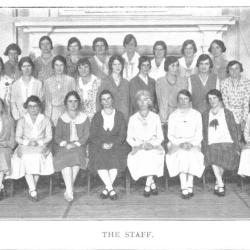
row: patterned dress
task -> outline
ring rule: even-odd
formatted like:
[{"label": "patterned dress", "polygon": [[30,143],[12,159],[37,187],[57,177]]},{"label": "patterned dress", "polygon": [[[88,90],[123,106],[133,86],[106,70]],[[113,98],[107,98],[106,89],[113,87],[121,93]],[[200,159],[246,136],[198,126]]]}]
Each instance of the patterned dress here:
[{"label": "patterned dress", "polygon": [[18,62],[17,62],[14,64],[13,65],[10,61],[6,61],[4,65],[5,73],[6,75],[14,80],[16,80],[20,78],[22,74],[18,67]]}]

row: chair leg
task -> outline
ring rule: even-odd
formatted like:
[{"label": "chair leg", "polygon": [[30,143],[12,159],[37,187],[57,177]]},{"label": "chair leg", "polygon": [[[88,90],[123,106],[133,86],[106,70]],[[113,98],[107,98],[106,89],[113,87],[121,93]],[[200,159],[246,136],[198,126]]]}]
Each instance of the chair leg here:
[{"label": "chair leg", "polygon": [[131,182],[130,175],[128,169],[126,171],[126,177],[125,175],[126,183],[126,194],[129,195],[130,194]]},{"label": "chair leg", "polygon": [[90,195],[91,183],[91,175],[89,171],[88,170],[87,177],[87,191],[88,197]]},{"label": "chair leg", "polygon": [[54,176],[50,175],[49,180],[49,196],[51,196],[53,191],[53,177]]}]

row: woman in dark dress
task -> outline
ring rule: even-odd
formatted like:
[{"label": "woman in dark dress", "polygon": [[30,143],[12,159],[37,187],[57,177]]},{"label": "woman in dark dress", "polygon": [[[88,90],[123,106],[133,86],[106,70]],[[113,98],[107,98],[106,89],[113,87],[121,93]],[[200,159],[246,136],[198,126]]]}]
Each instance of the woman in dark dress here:
[{"label": "woman in dark dress", "polygon": [[99,100],[102,105],[102,110],[96,113],[92,120],[90,129],[89,146],[90,168],[91,173],[98,173],[106,188],[101,192],[101,198],[105,199],[109,197],[113,200],[117,199],[117,194],[113,188],[113,184],[117,176],[118,172],[121,172],[126,166],[126,146],[125,142],[126,138],[126,123],[123,114],[119,111],[113,108],[113,97],[112,93],[108,90],[104,90],[100,93]]},{"label": "woman in dark dress", "polygon": [[73,201],[74,197],[74,191],[73,189],[74,183],[80,168],[86,169],[87,165],[86,156],[86,144],[89,134],[89,128],[90,124],[87,115],[79,111],[81,110],[80,102],[80,98],[79,94],[75,91],[69,91],[64,100],[64,104],[66,109],[65,113],[58,119],[58,121],[55,132],[55,137],[54,139],[55,145],[54,166],[56,171],[61,171],[65,183],[66,189],[64,196],[65,200],[69,202]]}]

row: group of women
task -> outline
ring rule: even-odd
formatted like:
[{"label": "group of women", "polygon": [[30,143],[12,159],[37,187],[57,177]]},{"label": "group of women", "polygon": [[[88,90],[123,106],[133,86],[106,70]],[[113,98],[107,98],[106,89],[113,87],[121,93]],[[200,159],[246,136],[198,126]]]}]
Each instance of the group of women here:
[{"label": "group of women", "polygon": [[250,82],[241,75],[243,68],[242,64],[235,60],[228,62],[223,55],[227,48],[221,40],[215,40],[211,43],[208,54],[197,55],[196,43],[192,40],[186,40],[181,48],[182,57],[167,56],[167,44],[163,41],[156,41],[153,47],[153,58],[136,53],[137,41],[133,34],[127,34],[123,42],[125,51],[123,55],[108,55],[108,42],[102,37],[95,38],[92,48],[95,55],[90,58],[81,57],[81,42],[75,36],[69,39],[67,48],[68,52],[66,58],[61,55],[53,56],[53,43],[49,36],[40,37],[39,46],[42,55],[33,60],[29,57],[23,57],[18,61],[21,50],[17,44],[9,44],[4,54],[10,59],[5,63],[0,59],[0,197],[2,200],[6,192],[3,183],[4,178],[18,179],[24,176],[29,188],[28,197],[33,201],[38,201],[37,184],[40,175],[48,175],[61,171],[66,189],[63,197],[70,203],[74,198],[74,183],[80,168],[87,169],[93,174],[98,174],[105,186],[99,197],[106,199],[116,200],[118,196],[114,188],[115,179],[127,166],[134,181],[145,176],[144,196],[157,195],[158,191],[155,181],[157,177],[163,176],[165,164],[171,177],[179,175],[181,186],[181,195],[185,200],[193,196],[193,176],[201,177],[206,166],[212,166],[216,181],[213,193],[219,196],[225,196],[225,187],[222,176],[225,170],[234,170],[239,168],[238,173],[243,176],[250,175],[250,168],[248,164],[250,156],[250,115],[249,117]]}]

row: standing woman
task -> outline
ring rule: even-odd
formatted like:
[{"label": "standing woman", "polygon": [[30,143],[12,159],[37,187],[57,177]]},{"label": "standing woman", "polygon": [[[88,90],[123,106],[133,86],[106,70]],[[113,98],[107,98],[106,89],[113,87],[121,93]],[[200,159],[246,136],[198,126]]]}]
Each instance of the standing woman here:
[{"label": "standing woman", "polygon": [[77,62],[77,66],[78,76],[76,82],[76,89],[81,98],[82,102],[81,109],[88,117],[90,121],[91,121],[93,117],[96,112],[96,103],[98,88],[100,87],[101,83],[100,79],[96,77],[96,76],[92,74],[91,65],[88,59],[86,58],[82,58]]},{"label": "standing woman", "polygon": [[16,131],[16,141],[18,145],[17,149],[16,149],[12,159],[12,164],[11,179],[17,179],[22,178],[24,175],[29,188],[29,198],[33,201],[38,201],[38,196],[36,188],[38,181],[40,175],[50,175],[54,173],[54,169],[53,164],[52,155],[48,148],[48,145],[52,139],[52,133],[51,124],[49,120],[46,116],[41,113],[42,103],[38,96],[31,95],[33,96],[28,97],[24,105],[27,110],[27,114],[26,114],[18,121]]},{"label": "standing woman", "polygon": [[179,59],[180,71],[180,75],[183,77],[189,77],[197,72],[196,64],[197,62],[198,56],[196,55],[197,49],[195,42],[192,40],[185,40],[183,44],[181,50],[181,54],[184,56]]},{"label": "standing woman", "polygon": [[52,122],[52,126],[56,126],[58,118],[63,114],[65,109],[64,104],[64,99],[66,95],[69,91],[77,89],[76,88],[76,84],[74,78],[71,77],[65,74],[66,66],[66,60],[63,56],[59,55],[53,58],[52,63],[52,67],[54,71],[54,75],[46,80],[44,85],[45,107],[45,114],[50,118]]},{"label": "standing woman", "polygon": [[126,140],[126,123],[123,115],[120,111],[116,110],[113,106],[113,98],[112,93],[108,90],[103,90],[99,96],[99,100],[102,106],[102,110],[97,112],[93,118],[90,129],[89,146],[89,154],[90,162],[89,167],[90,171],[94,174],[98,173],[105,186],[105,188],[102,192],[100,196],[103,199],[109,198],[112,200],[117,200],[117,194],[113,187],[113,184],[118,174],[123,171],[126,167],[126,153],[127,151],[125,142]]},{"label": "standing woman", "polygon": [[87,115],[81,112],[81,102],[80,97],[76,91],[69,91],[65,97],[64,102],[66,112],[59,118],[56,128],[55,133],[55,140],[54,138],[55,146],[54,165],[56,171],[61,171],[66,188],[64,195],[65,200],[69,202],[73,201],[74,197],[74,183],[80,168],[86,169],[86,143],[89,136],[89,128],[90,124]]},{"label": "standing woman", "polygon": [[[114,101],[113,106],[116,109],[123,113],[126,122],[128,122],[129,116],[129,82],[125,79],[122,77],[124,68],[124,61],[122,57],[118,55],[114,55],[110,58],[109,63],[109,72],[110,72],[109,76],[103,79],[100,87],[98,91],[98,96],[104,90],[108,90],[112,93]],[[98,110],[100,110],[101,109],[101,105],[97,100]]]},{"label": "standing woman", "polygon": [[6,194],[6,190],[4,188],[3,183],[4,175],[10,175],[11,171],[11,161],[12,149],[14,148],[15,144],[15,139],[14,122],[7,111],[5,107],[5,105],[4,101],[0,98],[0,200],[2,200]]},{"label": "standing woman", "polygon": [[41,100],[43,96],[42,82],[32,76],[32,74],[34,70],[34,64],[30,57],[23,57],[19,62],[18,66],[20,70],[22,73],[21,77],[13,83],[12,87],[11,96],[11,112],[13,117],[16,121],[20,119],[23,115],[25,115],[27,111],[24,107],[24,104],[29,96],[34,95],[38,96]]},{"label": "standing woman", "polygon": [[165,42],[163,41],[156,41],[153,47],[153,51],[154,57],[151,61],[151,69],[149,75],[151,78],[155,79],[155,81],[160,78],[165,76],[164,64],[166,55],[167,55],[167,46]]},{"label": "standing woman", "polygon": [[13,43],[8,45],[4,53],[5,56],[8,56],[9,60],[5,62],[4,66],[5,68],[5,73],[6,75],[14,80],[18,80],[21,75],[21,72],[18,65],[18,56],[22,55],[21,54],[21,50],[19,46],[17,44]]},{"label": "standing woman", "polygon": [[198,73],[191,75],[189,79],[188,80],[188,89],[191,94],[192,92],[192,102],[193,108],[197,110],[201,113],[202,113],[208,108],[208,104],[206,98],[206,96],[209,90],[214,89],[220,89],[220,83],[218,78],[215,74],[211,72],[212,67],[213,69],[213,64],[211,59],[209,55],[205,54],[201,54],[198,59],[197,62]]},{"label": "standing woman", "polygon": [[4,65],[2,58],[0,56],[0,97],[3,101],[5,105],[6,112],[9,114],[10,114],[10,106],[11,90],[13,82],[13,79],[9,77],[5,74]]},{"label": "standing woman", "polygon": [[216,178],[216,181],[214,189],[214,194],[220,196],[225,196],[225,186],[223,180],[223,174],[225,170],[234,170],[237,168],[240,151],[239,141],[237,135],[237,129],[233,113],[226,108],[223,107],[222,96],[220,90],[213,89],[208,92],[207,97],[208,102],[210,106],[210,109],[204,112],[202,116],[203,122],[203,150],[205,157],[205,166],[212,166],[213,171]]},{"label": "standing woman", "polygon": [[169,117],[168,130],[168,137],[169,141],[168,146],[168,153],[166,156],[166,163],[170,177],[179,176],[181,184],[181,193],[183,199],[187,199],[193,196],[193,176],[201,177],[205,168],[204,163],[204,157],[201,152],[202,130],[202,121],[201,114],[197,111],[192,108],[192,96],[188,90],[181,90],[178,94],[177,98],[179,106],[177,110],[172,113]]},{"label": "standing woman", "polygon": [[80,58],[81,58],[80,51],[82,48],[81,42],[80,42],[78,38],[74,37],[71,37],[68,41],[67,49],[69,53],[66,57],[67,67],[67,74],[72,77],[76,79],[77,75],[77,63]]},{"label": "standing woman", "polygon": [[53,75],[52,62],[54,56],[52,52],[53,50],[53,44],[51,38],[48,36],[42,36],[39,41],[39,47],[41,51],[41,56],[37,57],[34,61],[35,68],[34,72],[34,76],[44,83],[45,81],[46,80]]},{"label": "standing woman", "polygon": [[226,69],[228,62],[225,58],[224,54],[226,50],[226,48],[223,42],[224,41],[219,40],[215,39],[217,40],[212,41],[208,50],[211,54],[212,55],[213,67],[212,72],[217,75],[220,81],[224,80],[227,76],[227,72]]},{"label": "standing woman", "polygon": [[127,34],[124,39],[123,42],[123,47],[125,48],[125,52],[122,56],[124,59],[125,60],[123,76],[124,78],[125,79],[129,81],[138,74],[139,70],[138,69],[138,64],[140,56],[136,50],[137,45],[137,41],[133,34]]},{"label": "standing woman", "polygon": [[228,62],[227,69],[228,77],[222,81],[221,86],[221,90],[224,104],[226,108],[233,112],[236,124],[237,124],[239,138],[242,139],[244,129],[249,110],[250,85],[250,81],[242,76],[241,77],[241,72],[243,72],[243,67],[241,63],[235,60]]},{"label": "standing woman", "polygon": [[135,181],[142,177],[146,177],[146,181],[145,185],[144,194],[145,197],[149,197],[151,194],[155,195],[159,194],[154,180],[154,176],[160,177],[163,176],[164,170],[164,158],[165,152],[161,145],[163,138],[164,140],[159,116],[150,110],[150,106],[152,106],[152,100],[150,92],[146,90],[140,90],[136,95],[136,102],[138,106],[139,111],[130,117],[128,127],[127,137],[127,141],[132,148],[132,150],[129,154],[127,160],[127,165],[132,177]]},{"label": "standing woman", "polygon": [[97,76],[97,77],[101,79],[105,78],[108,74],[109,73],[108,66],[109,58],[110,58],[108,54],[108,45],[107,40],[101,37],[98,37],[94,39],[92,46],[92,48],[95,53],[96,54],[92,57],[90,59],[91,66],[93,74]]},{"label": "standing woman", "polygon": [[145,90],[149,91],[151,96],[153,105],[151,107],[154,112],[158,112],[158,107],[155,88],[155,84],[156,84],[155,80],[148,76],[151,68],[151,61],[149,57],[145,56],[141,56],[139,59],[139,65],[138,63],[139,72],[130,82],[129,86],[130,96],[130,114],[133,114],[138,111],[138,105],[137,105],[135,96],[139,90]]}]

